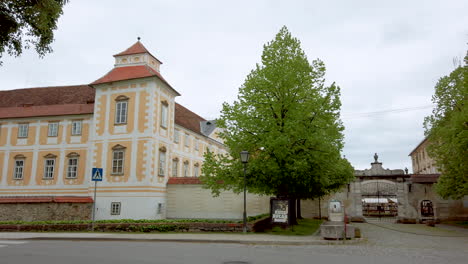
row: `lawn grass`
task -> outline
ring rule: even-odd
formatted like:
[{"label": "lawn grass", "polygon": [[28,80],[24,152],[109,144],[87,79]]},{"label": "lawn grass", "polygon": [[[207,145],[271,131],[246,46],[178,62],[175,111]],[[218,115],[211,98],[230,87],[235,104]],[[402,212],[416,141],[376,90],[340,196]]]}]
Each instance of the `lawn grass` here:
[{"label": "lawn grass", "polygon": [[273,227],[273,229],[265,231],[265,233],[270,234],[278,235],[297,236],[306,236],[315,234],[318,229],[323,221],[324,220],[312,219],[307,219],[303,218],[305,219],[298,219],[298,225],[294,225],[293,227],[289,227],[285,229],[280,228],[282,227],[277,226]]},{"label": "lawn grass", "polygon": [[456,226],[464,228],[468,228],[468,221],[444,221],[441,223],[446,224]]}]

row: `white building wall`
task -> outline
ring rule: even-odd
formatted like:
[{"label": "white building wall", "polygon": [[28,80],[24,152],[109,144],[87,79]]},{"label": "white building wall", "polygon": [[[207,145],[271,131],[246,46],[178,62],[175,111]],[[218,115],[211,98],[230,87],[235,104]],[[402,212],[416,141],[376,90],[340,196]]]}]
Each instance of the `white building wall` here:
[{"label": "white building wall", "polygon": [[[242,219],[243,215],[243,194],[238,194],[228,191],[222,192],[219,197],[213,197],[210,190],[204,188],[198,184],[170,184],[167,188],[167,218],[194,218],[205,219],[209,218],[220,219]],[[253,216],[269,212],[269,196],[261,196],[247,193],[247,216]]]}]

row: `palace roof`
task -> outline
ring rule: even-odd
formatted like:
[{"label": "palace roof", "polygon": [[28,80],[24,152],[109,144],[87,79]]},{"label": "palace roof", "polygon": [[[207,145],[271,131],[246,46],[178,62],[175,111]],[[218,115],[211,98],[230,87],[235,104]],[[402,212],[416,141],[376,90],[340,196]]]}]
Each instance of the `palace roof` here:
[{"label": "palace roof", "polygon": [[136,66],[115,67],[105,75],[89,85],[94,85],[119,81],[135,79],[149,77],[157,77],[163,82],[171,88],[176,94],[180,96],[180,94],[162,77],[160,73],[148,66],[144,65],[140,65]]},{"label": "palace roof", "polygon": [[149,52],[143,44],[139,41],[138,41],[130,47],[124,51],[117,54],[113,55],[114,57],[121,56],[131,55],[136,54],[140,54],[147,53],[157,60],[161,65],[162,63],[162,62]]},{"label": "palace roof", "polygon": [[[94,108],[95,89],[88,85],[75,85],[73,86],[63,86],[34,88],[0,91],[0,119],[53,116],[84,114],[93,114]],[[206,121],[205,119],[179,104],[175,102],[175,123],[196,133],[201,134],[200,121]]]},{"label": "palace roof", "polygon": [[75,85],[73,86],[61,86],[21,89],[4,91],[0,91],[0,118],[13,118],[51,116],[71,115],[82,114],[93,114],[95,89],[87,85]]},{"label": "palace roof", "polygon": [[176,103],[175,106],[175,123],[181,126],[199,134],[203,134],[200,128],[200,122],[202,121],[206,121],[206,120],[178,103]]}]

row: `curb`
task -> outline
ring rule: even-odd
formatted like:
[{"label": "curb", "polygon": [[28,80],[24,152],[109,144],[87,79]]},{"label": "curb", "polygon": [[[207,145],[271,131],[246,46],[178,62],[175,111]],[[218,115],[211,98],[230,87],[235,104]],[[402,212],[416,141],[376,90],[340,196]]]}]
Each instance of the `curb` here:
[{"label": "curb", "polygon": [[289,245],[293,246],[314,245],[353,245],[365,241],[365,238],[357,238],[344,242],[341,240],[324,240],[302,241],[274,241],[252,240],[237,240],[215,239],[177,239],[155,238],[120,238],[98,237],[31,237],[29,238],[0,238],[0,240],[29,240],[42,241],[40,240],[49,241],[116,241],[123,242],[121,241],[130,242],[166,242],[189,243],[213,243],[230,244],[253,245]]}]

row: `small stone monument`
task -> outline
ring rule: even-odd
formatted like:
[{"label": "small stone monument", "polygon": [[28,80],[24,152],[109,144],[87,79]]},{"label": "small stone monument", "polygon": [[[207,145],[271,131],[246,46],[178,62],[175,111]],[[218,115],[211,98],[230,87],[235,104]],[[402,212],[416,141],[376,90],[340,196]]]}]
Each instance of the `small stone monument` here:
[{"label": "small stone monument", "polygon": [[351,225],[346,225],[346,229],[345,226],[344,219],[344,214],[345,214],[343,205],[340,201],[336,200],[330,200],[328,210],[328,215],[329,221],[322,224],[320,228],[321,236],[325,239],[343,239],[345,235],[345,230],[346,230],[346,238],[355,238],[355,227]]},{"label": "small stone monument", "polygon": [[344,212],[343,207],[341,202],[337,200],[331,200],[329,204],[329,209],[328,207],[329,215],[329,221],[336,222],[343,222],[344,220]]}]

